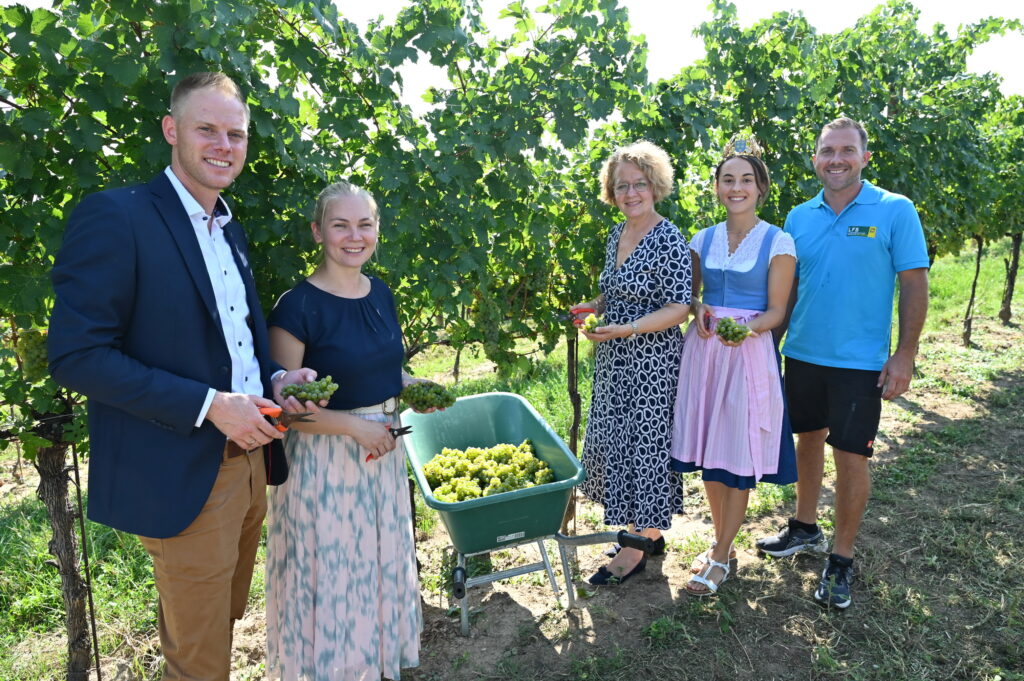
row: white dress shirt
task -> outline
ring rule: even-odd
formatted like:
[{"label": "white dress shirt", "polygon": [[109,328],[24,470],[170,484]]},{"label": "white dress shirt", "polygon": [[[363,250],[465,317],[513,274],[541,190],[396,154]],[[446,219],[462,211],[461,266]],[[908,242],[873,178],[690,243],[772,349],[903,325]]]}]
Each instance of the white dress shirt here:
[{"label": "white dress shirt", "polygon": [[[220,321],[231,362],[231,392],[263,396],[259,364],[255,356],[253,336],[248,323],[249,310],[243,281],[233,256],[231,247],[225,237],[223,227],[231,220],[231,213],[223,199],[218,197],[218,208],[213,216],[208,215],[175,175],[171,168],[167,167],[165,172],[190,218],[213,289]],[[196,421],[196,427],[201,426],[217,391],[211,387]]]}]

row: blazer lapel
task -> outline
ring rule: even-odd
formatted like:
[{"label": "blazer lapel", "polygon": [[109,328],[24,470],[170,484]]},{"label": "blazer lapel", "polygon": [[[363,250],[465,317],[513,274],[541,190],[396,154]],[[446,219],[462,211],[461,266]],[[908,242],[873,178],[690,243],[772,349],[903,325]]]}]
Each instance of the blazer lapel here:
[{"label": "blazer lapel", "polygon": [[196,236],[190,220],[177,194],[167,177],[161,172],[149,185],[155,206],[175,241],[192,279],[211,317],[216,320],[218,315],[214,292]]}]

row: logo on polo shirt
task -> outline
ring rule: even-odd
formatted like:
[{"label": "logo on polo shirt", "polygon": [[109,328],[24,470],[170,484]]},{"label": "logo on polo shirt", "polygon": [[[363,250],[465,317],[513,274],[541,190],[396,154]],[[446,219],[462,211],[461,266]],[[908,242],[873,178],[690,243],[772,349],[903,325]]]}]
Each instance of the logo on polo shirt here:
[{"label": "logo on polo shirt", "polygon": [[871,238],[875,238],[877,229],[877,226],[849,226],[847,232],[847,236],[858,236]]}]

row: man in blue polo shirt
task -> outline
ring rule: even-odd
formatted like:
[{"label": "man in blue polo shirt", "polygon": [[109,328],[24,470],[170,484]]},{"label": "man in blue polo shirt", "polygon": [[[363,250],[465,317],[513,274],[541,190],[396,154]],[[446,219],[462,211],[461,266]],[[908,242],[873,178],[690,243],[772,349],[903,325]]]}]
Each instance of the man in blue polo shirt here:
[{"label": "man in blue polo shirt", "polygon": [[[836,472],[833,546],[814,596],[821,604],[844,608],[849,607],[855,541],[870,492],[871,480],[868,464],[880,419],[881,399],[893,399],[908,390],[928,302],[928,255],[921,224],[914,205],[906,197],[880,189],[860,177],[871,156],[864,127],[850,118],[839,118],[823,126],[812,162],[824,189],[815,197],[791,210],[784,228],[795,240],[798,257],[797,284],[783,352],[786,358],[786,391],[794,433],[798,433],[797,458],[797,513],[777,535],[757,540],[759,551],[777,557],[793,555],[799,551],[828,552],[827,543],[816,522],[823,472],[825,443],[832,446]],[[899,335],[895,351],[890,355],[890,334],[896,279],[899,283]]]}]

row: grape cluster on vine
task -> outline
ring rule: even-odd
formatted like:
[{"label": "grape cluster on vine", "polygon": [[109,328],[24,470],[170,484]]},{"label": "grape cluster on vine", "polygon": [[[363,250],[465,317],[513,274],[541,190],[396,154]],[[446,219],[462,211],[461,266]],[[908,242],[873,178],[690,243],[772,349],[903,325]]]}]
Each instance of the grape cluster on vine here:
[{"label": "grape cluster on vine", "polygon": [[333,382],[331,375],[328,375],[318,380],[302,384],[291,384],[283,387],[281,391],[282,396],[286,397],[293,396],[297,399],[304,402],[307,401],[319,402],[322,400],[329,400],[333,393],[338,389],[339,385]]},{"label": "grape cluster on vine", "polygon": [[435,498],[441,501],[453,503],[553,482],[556,476],[547,463],[535,457],[530,442],[526,440],[517,446],[510,444],[499,444],[489,448],[470,447],[465,450],[445,448],[423,466],[423,472]]},{"label": "grape cluster on vine", "polygon": [[592,332],[599,326],[603,324],[602,318],[593,313],[587,315],[583,322],[583,329],[588,332]]},{"label": "grape cluster on vine", "polygon": [[443,385],[430,381],[419,381],[408,385],[402,390],[400,397],[408,406],[417,411],[425,411],[431,408],[446,408],[451,406],[456,402],[454,397]]},{"label": "grape cluster on vine", "polygon": [[750,328],[745,325],[739,324],[731,317],[726,317],[719,320],[716,329],[716,333],[726,341],[735,342],[739,342],[745,339],[750,333]]},{"label": "grape cluster on vine", "polygon": [[20,360],[24,378],[31,383],[37,383],[48,376],[48,359],[46,343],[46,332],[36,328],[28,328],[19,331],[15,350]]}]

